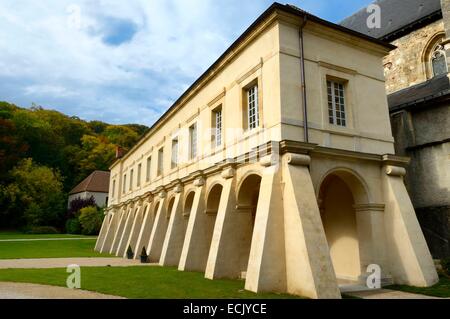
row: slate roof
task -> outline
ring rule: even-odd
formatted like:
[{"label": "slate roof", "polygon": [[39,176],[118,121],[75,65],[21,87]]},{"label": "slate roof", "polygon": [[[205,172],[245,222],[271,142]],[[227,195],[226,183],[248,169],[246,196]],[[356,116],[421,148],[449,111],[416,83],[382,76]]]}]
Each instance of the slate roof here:
[{"label": "slate roof", "polygon": [[109,188],[110,172],[106,171],[101,171],[97,170],[93,172],[68,193],[71,194],[75,194],[87,191],[88,192],[100,192],[107,193],[109,192]]},{"label": "slate roof", "polygon": [[378,0],[373,3],[380,5],[381,11],[381,29],[369,29],[367,25],[367,19],[370,14],[366,10],[367,6],[353,15],[343,20],[340,25],[372,37],[387,41],[391,41],[415,29],[439,19],[442,18],[442,13],[440,0]]},{"label": "slate roof", "polygon": [[388,95],[388,103],[391,112],[407,107],[424,103],[444,97],[450,97],[450,82],[447,74],[437,76],[427,81],[404,89]]}]

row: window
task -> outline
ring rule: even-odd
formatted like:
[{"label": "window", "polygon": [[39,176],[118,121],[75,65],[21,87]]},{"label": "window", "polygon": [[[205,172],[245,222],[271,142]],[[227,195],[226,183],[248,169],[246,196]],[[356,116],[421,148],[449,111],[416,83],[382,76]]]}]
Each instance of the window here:
[{"label": "window", "polygon": [[126,191],[126,184],[127,176],[128,175],[124,174],[123,181],[122,192],[125,193]]},{"label": "window", "polygon": [[444,74],[448,73],[447,68],[446,54],[442,44],[438,44],[434,50],[431,57],[431,63],[433,74],[433,76],[436,76]]},{"label": "window", "polygon": [[139,187],[141,183],[141,176],[142,164],[140,163],[139,165],[138,163],[137,179],[137,187]]},{"label": "window", "polygon": [[221,145],[222,143],[222,108],[220,105],[219,107],[212,111],[212,126],[213,130],[212,135],[213,146],[217,147]]},{"label": "window", "polygon": [[147,159],[146,168],[146,181],[149,182],[151,177],[151,157],[150,155]]},{"label": "window", "polygon": [[161,148],[160,150],[159,148],[158,155],[158,159],[157,174],[158,176],[162,174],[163,172],[163,148]]},{"label": "window", "polygon": [[249,88],[246,91],[247,113],[247,119],[248,121],[247,126],[249,130],[256,129],[259,125],[259,115],[258,94],[258,85],[254,85]]},{"label": "window", "polygon": [[194,159],[197,155],[197,124],[194,124],[189,127],[189,142],[190,148],[189,146],[190,155],[190,159]]},{"label": "window", "polygon": [[171,163],[171,168],[175,168],[178,164],[178,138],[176,138],[172,140],[172,146]]},{"label": "window", "polygon": [[114,198],[115,192],[116,180],[113,180],[112,187],[112,198]]},{"label": "window", "polygon": [[133,184],[133,178],[134,172],[133,168],[130,172],[130,177],[129,190],[132,190]]},{"label": "window", "polygon": [[333,81],[327,81],[328,108],[329,119],[329,123],[335,125],[342,126],[346,126],[345,106],[344,91],[344,86],[342,83],[338,83]]}]

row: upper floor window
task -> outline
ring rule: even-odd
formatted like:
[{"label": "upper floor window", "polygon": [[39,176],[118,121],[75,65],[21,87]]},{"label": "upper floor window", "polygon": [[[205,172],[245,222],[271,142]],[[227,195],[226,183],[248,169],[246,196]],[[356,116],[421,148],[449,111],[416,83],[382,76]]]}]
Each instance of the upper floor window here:
[{"label": "upper floor window", "polygon": [[423,56],[423,60],[425,65],[426,73],[427,78],[430,79],[437,76],[449,73],[447,61],[446,52],[444,48],[443,42],[445,38],[445,34],[441,33],[434,36],[430,42],[430,43],[425,49]]},{"label": "upper floor window", "polygon": [[335,125],[342,126],[346,126],[345,101],[344,84],[328,80],[327,83],[328,107],[329,123]]},{"label": "upper floor window", "polygon": [[431,63],[433,74],[433,76],[439,76],[437,75],[447,74],[448,72],[447,68],[446,53],[442,44],[438,44],[434,50],[434,51],[431,56]]},{"label": "upper floor window", "polygon": [[130,177],[129,190],[132,190],[133,184],[133,178],[134,172],[133,168],[130,172]]},{"label": "upper floor window", "polygon": [[195,123],[189,127],[189,154],[190,159],[194,159],[197,155],[197,124]]},{"label": "upper floor window", "polygon": [[126,191],[126,186],[127,176],[125,173],[123,179],[122,193],[125,193]]},{"label": "upper floor window", "polygon": [[117,180],[113,180],[112,187],[112,198],[114,198],[115,193],[116,181]]},{"label": "upper floor window", "polygon": [[175,168],[178,164],[178,138],[174,138],[172,141],[172,146],[171,163],[171,168]]},{"label": "upper floor window", "polygon": [[212,134],[213,145],[217,147],[221,145],[222,143],[222,107],[220,106],[213,110],[212,115],[212,120],[213,136]]},{"label": "upper floor window", "polygon": [[246,98],[247,120],[247,128],[250,130],[257,128],[259,125],[259,114],[258,91],[258,87],[257,85],[253,85],[246,89]]},{"label": "upper floor window", "polygon": [[157,173],[158,177],[160,175],[163,173],[163,158],[164,160],[163,151],[163,147],[158,150],[158,153]]},{"label": "upper floor window", "polygon": [[137,177],[137,187],[139,187],[141,183],[141,178],[142,164],[140,163],[138,164]]},{"label": "upper floor window", "polygon": [[149,182],[151,177],[151,157],[150,155],[147,159],[146,168],[146,181]]}]

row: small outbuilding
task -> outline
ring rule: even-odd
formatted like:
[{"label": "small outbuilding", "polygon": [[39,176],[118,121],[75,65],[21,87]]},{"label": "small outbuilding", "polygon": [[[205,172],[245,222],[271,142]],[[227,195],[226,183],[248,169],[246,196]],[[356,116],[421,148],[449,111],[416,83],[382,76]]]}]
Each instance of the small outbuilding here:
[{"label": "small outbuilding", "polygon": [[97,170],[94,171],[87,177],[69,192],[68,207],[72,201],[78,198],[87,199],[93,196],[97,205],[100,207],[106,207],[108,203],[109,182],[110,176],[110,172]]}]

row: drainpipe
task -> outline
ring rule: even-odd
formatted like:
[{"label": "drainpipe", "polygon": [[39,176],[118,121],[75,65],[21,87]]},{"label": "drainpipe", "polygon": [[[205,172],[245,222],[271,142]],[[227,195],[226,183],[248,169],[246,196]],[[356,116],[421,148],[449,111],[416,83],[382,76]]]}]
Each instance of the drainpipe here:
[{"label": "drainpipe", "polygon": [[307,15],[304,15],[302,24],[299,31],[300,43],[301,75],[301,82],[302,92],[303,106],[302,106],[304,125],[304,140],[307,144],[309,141],[308,125],[307,106],[306,83],[305,71],[304,44],[303,30],[307,22]]}]

